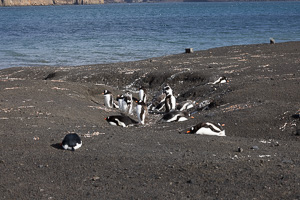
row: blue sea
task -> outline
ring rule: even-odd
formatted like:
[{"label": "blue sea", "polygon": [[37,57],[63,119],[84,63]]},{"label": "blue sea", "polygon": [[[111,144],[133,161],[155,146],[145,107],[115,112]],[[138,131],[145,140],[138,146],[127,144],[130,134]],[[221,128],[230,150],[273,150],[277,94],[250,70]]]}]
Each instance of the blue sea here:
[{"label": "blue sea", "polygon": [[130,61],[181,53],[187,48],[192,48],[196,50],[203,50],[215,47],[248,44],[268,43],[270,38],[274,38],[276,42],[300,41],[300,2],[197,2],[185,3],[149,3],[121,4],[50,6],[8,7],[0,7],[0,69],[21,66],[38,66],[42,65],[55,66],[71,66]]}]

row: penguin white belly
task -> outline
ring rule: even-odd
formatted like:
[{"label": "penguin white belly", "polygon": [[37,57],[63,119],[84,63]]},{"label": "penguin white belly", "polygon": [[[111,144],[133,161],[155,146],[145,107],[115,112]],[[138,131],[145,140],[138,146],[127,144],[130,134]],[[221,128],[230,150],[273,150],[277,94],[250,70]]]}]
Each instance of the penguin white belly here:
[{"label": "penguin white belly", "polygon": [[136,110],[137,116],[140,124],[141,123],[142,123],[141,115],[142,107],[141,105],[137,105]]},{"label": "penguin white belly", "polygon": [[188,120],[186,117],[180,117],[178,120],[178,122],[180,122]]},{"label": "penguin white belly", "polygon": [[70,150],[75,149],[73,150],[79,149],[82,145],[82,140],[81,143],[76,143],[76,144],[73,148],[67,144],[61,146],[66,150]]},{"label": "penguin white belly", "polygon": [[122,103],[122,112],[126,112],[128,108],[128,106],[126,102],[124,100]]},{"label": "penguin white belly", "polygon": [[211,130],[212,129],[208,128],[203,127],[199,129],[196,133],[197,134],[204,135],[219,136],[225,136],[225,130],[216,132]]},{"label": "penguin white belly", "polygon": [[170,110],[173,111],[176,109],[176,100],[175,96],[172,95],[171,98],[171,105]]},{"label": "penguin white belly", "polygon": [[112,121],[107,122],[111,125],[115,126],[119,125],[118,124]]},{"label": "penguin white belly", "polygon": [[123,100],[122,99],[118,99],[118,102],[119,108],[122,112],[123,110]]},{"label": "penguin white belly", "polygon": [[131,102],[128,106],[128,113],[131,114],[132,114],[132,104]]},{"label": "penguin white belly", "polygon": [[164,120],[167,122],[173,122],[177,120],[177,116],[172,116],[174,117]]},{"label": "penguin white belly", "polygon": [[76,147],[75,145],[74,148],[75,150],[81,147],[82,145],[82,140],[81,143],[76,143]]},{"label": "penguin white belly", "polygon": [[110,95],[105,95],[105,105],[106,107],[111,108],[112,107],[111,102],[111,100]]},{"label": "penguin white belly", "polygon": [[145,91],[141,90],[139,92],[139,99],[142,100],[143,100],[144,96],[144,92]]},{"label": "penguin white belly", "polygon": [[118,125],[123,127],[127,127],[127,125],[123,122],[117,119],[114,119],[117,121]]}]

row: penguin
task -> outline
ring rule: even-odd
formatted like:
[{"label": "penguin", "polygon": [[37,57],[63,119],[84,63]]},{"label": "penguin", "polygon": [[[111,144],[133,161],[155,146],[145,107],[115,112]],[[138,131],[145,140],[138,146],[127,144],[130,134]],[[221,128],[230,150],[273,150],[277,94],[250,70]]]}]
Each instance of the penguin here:
[{"label": "penguin", "polygon": [[147,105],[142,101],[144,100],[139,100],[137,103],[136,111],[139,123],[141,124],[145,124],[145,120],[147,113],[148,115],[148,110]]},{"label": "penguin", "polygon": [[125,113],[132,114],[132,108],[133,106],[132,99],[131,99],[128,97],[124,97],[122,103],[122,109],[121,111]]},{"label": "penguin", "polygon": [[126,97],[123,95],[119,96],[118,95],[117,99],[120,111],[124,113],[127,113],[129,109],[131,102],[131,100],[127,97]]},{"label": "penguin", "polygon": [[67,134],[64,138],[61,145],[62,145],[63,149],[67,150],[71,150],[74,151],[82,146],[82,142],[80,137],[75,133],[69,133],[71,134]]},{"label": "penguin", "polygon": [[195,107],[197,103],[195,102],[197,101],[188,100],[186,101],[184,101],[180,103],[176,106],[176,109],[180,111],[188,110]]},{"label": "penguin", "polygon": [[138,124],[138,122],[125,115],[118,115],[114,116],[110,116],[104,119],[111,125],[118,126],[127,127],[131,125]]},{"label": "penguin", "polygon": [[157,96],[152,99],[152,103],[150,104],[148,108],[153,111],[154,110],[160,111],[164,108],[165,104],[165,101],[166,95],[167,94],[163,93]]},{"label": "penguin", "polygon": [[147,91],[145,87],[141,86],[139,89],[139,100],[141,100],[145,103],[146,103],[147,97]]},{"label": "penguin", "polygon": [[123,106],[124,96],[123,95],[119,96],[119,94],[116,99],[118,103],[118,106],[121,112],[123,112],[124,108],[123,110]]},{"label": "penguin", "polygon": [[219,77],[216,81],[215,81],[211,83],[207,83],[210,84],[214,84],[212,85],[225,83],[229,82],[227,78],[224,76]]},{"label": "penguin", "polygon": [[206,123],[200,123],[190,128],[190,130],[185,133],[195,134],[206,135],[222,136],[226,136],[225,134],[225,130],[222,128],[220,124],[216,124],[208,122],[204,122]]},{"label": "penguin", "polygon": [[106,107],[111,108],[113,107],[113,96],[111,92],[107,90],[103,90],[105,91],[102,93],[104,96],[104,98],[105,102],[104,102]]},{"label": "penguin", "polygon": [[124,108],[124,112],[127,112],[128,114],[132,114],[133,103],[132,100],[133,99],[132,94],[128,91],[124,94],[124,98],[125,97],[123,102],[124,104],[123,103]]},{"label": "penguin", "polygon": [[176,108],[176,100],[175,96],[171,95],[173,94],[169,94],[166,96],[165,103],[165,109],[167,113],[175,110]]},{"label": "penguin", "polygon": [[167,113],[157,122],[179,122],[188,120],[189,117],[192,118],[188,112],[184,111],[173,111],[168,113]]},{"label": "penguin", "polygon": [[165,93],[167,95],[171,94],[172,95],[173,95],[173,91],[169,85],[166,85],[163,89],[163,93]]}]

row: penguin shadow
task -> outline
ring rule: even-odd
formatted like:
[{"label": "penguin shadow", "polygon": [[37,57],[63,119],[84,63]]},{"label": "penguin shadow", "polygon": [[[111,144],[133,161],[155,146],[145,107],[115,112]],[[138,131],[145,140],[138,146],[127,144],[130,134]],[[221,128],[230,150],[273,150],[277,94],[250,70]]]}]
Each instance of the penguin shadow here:
[{"label": "penguin shadow", "polygon": [[56,144],[51,144],[50,146],[56,149],[63,150],[64,150],[62,146],[61,147],[61,143],[54,143]]}]

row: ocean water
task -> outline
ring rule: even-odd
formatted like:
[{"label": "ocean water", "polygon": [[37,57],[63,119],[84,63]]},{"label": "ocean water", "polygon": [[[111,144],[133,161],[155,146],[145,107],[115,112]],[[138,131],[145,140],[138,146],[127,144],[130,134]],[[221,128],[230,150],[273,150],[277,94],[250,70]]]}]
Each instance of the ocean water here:
[{"label": "ocean water", "polygon": [[73,6],[41,6],[19,7],[0,7],[0,69],[21,66],[38,66],[42,65],[55,66],[70,66],[129,61],[180,53],[184,52],[185,48],[194,48],[194,50],[202,50],[216,47],[246,44],[268,43],[271,36],[277,42],[300,41],[300,2],[208,2],[195,2],[193,3],[153,3],[131,4],[116,4]]}]

